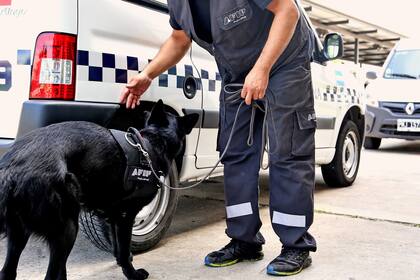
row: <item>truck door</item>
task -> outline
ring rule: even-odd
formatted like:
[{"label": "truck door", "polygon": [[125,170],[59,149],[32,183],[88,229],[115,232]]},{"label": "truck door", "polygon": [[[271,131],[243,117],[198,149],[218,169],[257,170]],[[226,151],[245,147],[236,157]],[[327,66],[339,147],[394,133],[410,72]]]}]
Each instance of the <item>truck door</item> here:
[{"label": "truck door", "polygon": [[[194,64],[196,65],[201,76],[202,92],[197,93],[203,94],[202,111],[203,116],[202,123],[202,127],[199,133],[198,143],[196,149],[196,168],[209,168],[214,166],[220,156],[216,150],[219,118],[219,98],[221,87],[221,78],[218,72],[214,58],[203,49],[195,44],[193,46],[193,56]],[[195,76],[198,76],[195,70]]]},{"label": "truck door", "polygon": [[[79,2],[79,31],[78,40],[79,60],[77,71],[77,80],[76,101],[92,101],[117,103],[122,90],[131,77],[141,71],[156,54],[160,47],[172,32],[167,11],[166,0],[151,1],[129,0],[125,1],[117,0],[102,0],[98,9],[98,0],[84,0]],[[195,70],[188,54],[178,64],[167,71],[154,80],[152,85],[141,99],[155,101],[162,99],[165,104],[173,108],[180,114],[193,112],[198,113],[209,110],[217,112],[217,88],[215,64],[210,56],[195,44],[194,49],[194,60],[203,78],[204,94],[205,101],[199,88],[194,97],[187,97],[183,91],[184,82],[187,77],[193,76],[198,80],[199,75]],[[197,167],[205,167],[217,159],[215,150],[216,128],[207,129],[205,120],[203,129],[194,129],[187,139],[187,147],[186,156],[196,158]],[[214,100],[207,95],[214,96]]]},{"label": "truck door", "polygon": [[334,135],[336,123],[340,122],[342,120],[337,120],[339,109],[339,105],[341,101],[339,93],[340,89],[336,83],[336,72],[329,66],[330,62],[328,62],[324,65],[315,62],[311,64],[312,70],[312,76],[314,89],[315,107],[317,118],[317,127],[315,139],[316,139],[316,148],[318,149],[335,147],[334,139]]}]

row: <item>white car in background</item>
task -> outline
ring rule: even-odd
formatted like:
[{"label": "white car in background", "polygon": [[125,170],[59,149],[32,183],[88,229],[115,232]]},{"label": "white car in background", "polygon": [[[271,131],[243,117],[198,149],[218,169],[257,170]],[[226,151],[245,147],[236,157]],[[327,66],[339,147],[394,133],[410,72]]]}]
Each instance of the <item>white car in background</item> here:
[{"label": "white car in background", "polygon": [[[126,110],[118,104],[119,95],[131,77],[142,70],[171,32],[166,0],[41,0],[37,1],[21,0],[2,0],[0,4],[1,41],[0,46],[0,157],[17,138],[33,129],[64,121],[91,121],[109,128],[125,130],[130,126],[142,126],[145,110],[149,110],[157,100],[163,99],[168,110],[177,115],[193,112],[201,113],[202,118],[200,124],[186,139],[185,150],[177,161],[166,183],[176,185],[178,169],[180,181],[195,180],[205,175],[218,159],[216,145],[221,78],[213,58],[195,44],[192,55],[202,79],[195,70],[189,56],[154,80],[151,87],[144,96],[140,106],[134,110]],[[317,46],[312,65],[312,71],[318,127],[316,133],[316,163],[321,166],[326,183],[333,187],[349,187],[357,178],[364,128],[364,84],[340,65],[329,61],[342,55],[342,39],[337,33],[325,36],[324,43],[315,35]],[[153,247],[162,237],[169,226],[176,208],[179,193],[163,187],[152,203],[139,212],[133,230],[133,251],[141,251]],[[92,213],[84,213],[81,217],[81,228],[95,245],[104,250],[111,249],[108,223]],[[222,168],[218,168],[216,175],[222,175]],[[302,11],[303,15],[309,20],[308,16]]]},{"label": "white car in background", "polygon": [[370,81],[366,89],[367,98],[366,117],[366,126],[364,147],[367,149],[379,149],[382,138],[394,138],[412,140],[420,139],[420,41],[408,40],[403,40],[394,47],[386,61],[379,75],[374,72],[368,72],[367,77]]}]

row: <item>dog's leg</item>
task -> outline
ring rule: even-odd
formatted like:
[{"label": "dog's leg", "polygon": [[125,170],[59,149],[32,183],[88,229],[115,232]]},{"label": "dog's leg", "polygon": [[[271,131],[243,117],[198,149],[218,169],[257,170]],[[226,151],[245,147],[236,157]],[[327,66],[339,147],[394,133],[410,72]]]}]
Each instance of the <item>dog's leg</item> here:
[{"label": "dog's leg", "polygon": [[48,270],[46,275],[45,280],[63,280],[67,279],[66,266],[67,260],[74,245],[77,236],[78,228],[78,224],[77,219],[69,219],[62,233],[48,240],[50,248],[50,256]]},{"label": "dog's leg", "polygon": [[17,217],[9,220],[7,226],[7,237],[8,243],[6,260],[2,269],[0,272],[0,280],[12,280],[16,279],[17,269],[20,256],[26,245],[28,241],[30,235],[25,229],[22,225]]},{"label": "dog's leg", "polygon": [[115,225],[116,231],[116,237],[118,244],[118,252],[117,261],[122,268],[124,274],[128,279],[139,280],[147,279],[149,275],[147,271],[143,269],[135,269],[132,264],[130,248],[131,248],[131,243],[132,229],[137,212],[135,213],[127,214],[126,216],[121,218],[117,221]]},{"label": "dog's leg", "polygon": [[[121,263],[119,259],[119,251],[118,242],[116,234],[116,228],[115,223],[112,222],[111,225],[111,234],[113,249],[113,254],[116,259],[117,264],[120,265],[121,265]],[[132,263],[133,259],[133,256],[131,252],[130,253],[130,260]]]},{"label": "dog's leg", "polygon": [[119,253],[118,242],[116,232],[116,226],[114,222],[111,222],[111,234],[113,249],[113,254],[116,259],[118,265],[120,265],[119,257]]}]

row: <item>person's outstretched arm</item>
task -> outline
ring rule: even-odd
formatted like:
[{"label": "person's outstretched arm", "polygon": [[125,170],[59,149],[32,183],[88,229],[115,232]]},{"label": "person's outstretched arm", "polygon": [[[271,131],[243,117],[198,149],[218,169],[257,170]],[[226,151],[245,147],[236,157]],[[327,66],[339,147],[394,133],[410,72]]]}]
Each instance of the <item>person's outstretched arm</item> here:
[{"label": "person's outstretched arm", "polygon": [[134,109],[139,104],[141,95],[148,89],[153,79],[155,78],[179,62],[184,56],[190,47],[191,45],[191,40],[183,30],[173,30],[171,35],[161,47],[157,55],[146,67],[142,72],[131,79],[122,92],[120,98],[120,103],[126,103],[126,107]]},{"label": "person's outstretched arm", "polygon": [[269,75],[272,67],[287,47],[293,36],[299,19],[299,11],[294,0],[272,0],[266,8],[274,14],[274,18],[269,35],[269,36],[261,54],[255,65],[246,78],[241,96],[245,99],[246,104],[250,105],[253,100],[262,99],[264,96],[268,85]]}]

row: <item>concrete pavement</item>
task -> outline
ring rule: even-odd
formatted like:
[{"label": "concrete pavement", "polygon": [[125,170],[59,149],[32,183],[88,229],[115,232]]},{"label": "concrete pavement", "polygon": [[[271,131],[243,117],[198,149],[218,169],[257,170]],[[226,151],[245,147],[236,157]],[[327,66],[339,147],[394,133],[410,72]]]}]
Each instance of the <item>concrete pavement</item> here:
[{"label": "concrete pavement", "polygon": [[[411,280],[420,279],[420,149],[420,142],[412,142],[387,140],[380,151],[364,151],[358,179],[353,187],[344,189],[331,189],[325,186],[318,171],[315,197],[317,214],[311,232],[317,238],[319,249],[313,256],[313,266],[297,276],[287,279],[356,280],[396,279]],[[274,279],[265,275],[265,268],[269,261],[279,254],[280,246],[277,236],[272,231],[268,215],[267,177],[262,176],[261,213],[264,225],[262,231],[267,241],[264,250],[266,256],[264,260],[254,263],[243,263],[223,269],[211,269],[203,266],[203,259],[207,252],[221,247],[229,241],[224,235],[224,208],[221,178],[216,179],[195,190],[184,192],[173,224],[166,238],[152,251],[134,257],[134,266],[146,268],[151,274],[150,279]],[[111,256],[96,249],[80,234],[68,263],[69,279],[124,279],[120,270]],[[48,250],[37,241],[32,239],[22,257],[17,279],[43,279],[48,261]],[[3,262],[5,245],[4,240],[0,244],[0,262]]]}]

